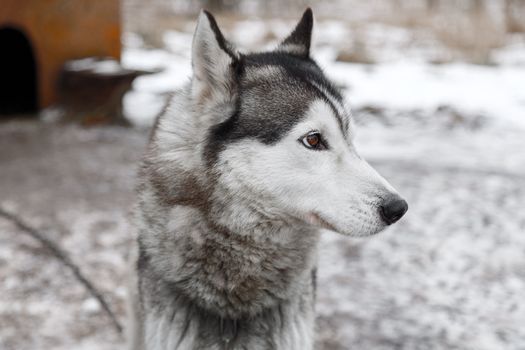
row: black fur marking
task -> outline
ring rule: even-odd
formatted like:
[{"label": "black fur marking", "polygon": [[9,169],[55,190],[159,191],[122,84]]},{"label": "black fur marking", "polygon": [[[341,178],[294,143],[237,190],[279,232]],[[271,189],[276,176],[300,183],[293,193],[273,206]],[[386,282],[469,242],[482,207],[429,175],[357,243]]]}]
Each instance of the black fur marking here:
[{"label": "black fur marking", "polygon": [[317,294],[317,267],[316,267],[311,270],[312,283],[313,295],[314,305],[316,300]]},{"label": "black fur marking", "polygon": [[238,334],[238,320],[236,319],[219,317],[219,331],[221,335],[222,339],[224,343],[228,344],[235,340]]},{"label": "black fur marking", "polygon": [[284,325],[285,318],[284,313],[282,308],[282,304],[279,304],[278,307],[278,313],[280,321],[280,331],[283,335],[285,330]]},{"label": "black fur marking", "polygon": [[344,121],[344,117],[340,115],[337,109],[330,99],[324,94],[321,90],[314,86],[311,87],[314,88],[318,91],[319,97],[323,99],[323,100],[331,109],[333,113],[336,118],[340,128],[344,136],[346,137],[346,132],[347,128],[343,125],[347,123],[345,123]]},{"label": "black fur marking", "polygon": [[341,94],[337,89],[325,76],[321,68],[312,59],[299,57],[283,52],[275,51],[277,52],[266,52],[250,54],[245,56],[246,65],[256,67],[278,66],[286,71],[289,77],[295,78],[305,82],[312,81],[325,89],[339,101],[343,101]]},{"label": "black fur marking", "polygon": [[193,308],[191,304],[188,311],[187,311],[184,323],[184,327],[182,332],[177,343],[175,347],[175,349],[179,349],[178,348],[186,336],[187,333],[192,319],[193,313]]},{"label": "black fur marking", "polygon": [[282,46],[289,45],[297,45],[302,49],[298,56],[308,57],[310,49],[313,24],[313,14],[311,9],[307,8],[303,15],[301,19],[291,34],[283,41]]},{"label": "black fur marking", "polygon": [[230,118],[214,126],[210,131],[210,140],[205,148],[205,159],[207,160],[208,166],[215,162],[217,158],[219,153],[224,149],[225,143],[224,141],[231,139],[229,135],[235,127],[236,123],[239,118],[239,111],[240,107],[237,98],[236,107]]},{"label": "black fur marking", "polygon": [[[321,99],[327,103],[332,109],[344,135],[343,119],[331,101],[321,89],[325,90],[338,101],[342,102],[343,98],[340,93],[324,75],[321,69],[313,60],[277,51],[251,54],[241,56],[238,62],[237,79],[238,96],[234,111],[228,119],[210,129],[209,142],[205,149],[205,156],[209,165],[213,164],[226,144],[235,142],[244,138],[254,138],[266,144],[273,144],[279,140],[302,119],[312,100]],[[270,67],[278,67],[285,75],[270,75],[266,78],[251,80],[246,72]]]},{"label": "black fur marking", "polygon": [[139,248],[138,253],[139,251],[138,256],[136,263],[136,267],[138,271],[140,271],[144,270],[149,263],[149,256],[147,255],[142,243],[139,238],[138,243]]},{"label": "black fur marking", "polygon": [[211,28],[213,31],[215,35],[216,40],[219,45],[220,48],[224,51],[235,61],[237,57],[232,49],[230,44],[228,42],[224,37],[216,21],[216,20],[212,14],[206,10],[202,10],[208,19],[210,23]]}]

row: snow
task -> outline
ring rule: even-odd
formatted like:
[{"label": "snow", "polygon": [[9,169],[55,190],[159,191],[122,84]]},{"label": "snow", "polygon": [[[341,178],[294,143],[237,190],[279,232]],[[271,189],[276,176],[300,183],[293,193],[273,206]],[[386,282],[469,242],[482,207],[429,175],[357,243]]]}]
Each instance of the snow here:
[{"label": "snow", "polygon": [[[124,50],[122,57],[122,65],[127,68],[151,71],[160,70],[161,72],[156,74],[146,75],[139,77],[133,82],[133,89],[125,95],[123,103],[124,113],[131,122],[138,126],[147,126],[152,125],[154,118],[158,115],[165,105],[169,94],[189,80],[191,73],[191,65],[189,57],[182,57],[167,50],[148,50],[137,48],[129,48]],[[174,43],[174,36],[168,36],[171,43]],[[185,43],[187,44],[191,37],[187,37]]]},{"label": "snow", "polygon": [[96,313],[101,309],[100,305],[96,299],[92,298],[88,298],[83,302],[81,306],[82,310],[86,312],[91,314]]},{"label": "snow", "polygon": [[[322,238],[317,306],[319,349],[436,349],[519,350],[525,348],[525,254],[525,213],[522,209],[525,198],[525,67],[523,43],[515,39],[494,53],[495,66],[480,66],[457,62],[438,66],[427,62],[439,51],[429,38],[423,45],[410,47],[407,30],[378,25],[363,30],[374,43],[370,51],[376,64],[368,65],[335,62],[336,50],[351,44],[354,32],[336,19],[319,23],[315,56],[329,76],[343,87],[357,122],[356,145],[360,153],[403,194],[409,204],[409,212],[400,222],[377,236],[366,239],[353,239],[325,231]],[[18,214],[60,244],[103,293],[123,323],[125,316],[127,259],[134,230],[131,219],[138,162],[148,138],[148,129],[102,128],[18,120],[0,124],[0,205]],[[124,340],[115,333],[102,309],[76,279],[39,244],[0,218],[0,349],[124,349]],[[160,72],[139,77],[123,101],[126,114],[137,126],[149,127],[171,93],[187,82],[191,74],[190,54],[191,32],[168,31],[164,36],[165,49],[146,49],[140,36],[126,33],[122,66]],[[269,33],[282,37],[291,26],[290,22],[273,20],[265,27],[256,19],[233,24],[229,33],[245,49],[251,46],[250,39],[258,42],[255,47],[276,45],[273,39],[264,43]]]},{"label": "snow", "polygon": [[449,106],[463,113],[484,115],[499,123],[507,123],[514,126],[525,127],[525,67],[490,67],[470,65],[458,63],[439,66],[409,62],[398,62],[396,63],[380,64],[373,67],[335,63],[330,64],[326,70],[328,75],[341,84],[349,87],[347,94],[350,105],[356,108],[363,106],[381,106],[388,109],[399,110],[434,110],[441,106]]},{"label": "snow", "polygon": [[122,72],[123,71],[122,67],[119,62],[113,59],[109,58],[91,58],[87,58],[75,60],[71,60],[66,63],[65,68],[72,71],[89,71],[103,75],[108,75]]},{"label": "snow", "polygon": [[[352,107],[379,106],[390,110],[403,111],[423,110],[427,114],[443,105],[452,108],[462,114],[475,114],[488,117],[497,124],[505,124],[521,128],[525,127],[525,65],[518,64],[525,53],[524,44],[517,42],[494,53],[496,61],[507,64],[492,66],[484,66],[461,63],[435,65],[427,62],[433,57],[432,51],[440,49],[431,40],[419,42],[420,46],[405,48],[410,40],[410,34],[406,29],[372,25],[365,31],[371,47],[377,49],[371,53],[380,63],[369,65],[335,62],[338,48],[350,45],[352,33],[341,21],[330,20],[318,24],[316,36],[321,43],[312,53],[332,79],[339,85],[347,88],[345,92]],[[169,94],[186,83],[191,75],[190,51],[192,34],[170,31],[164,34],[165,49],[150,50],[134,46],[124,50],[122,63],[126,68],[145,69],[162,69],[161,73],[140,77],[136,80],[131,91],[124,101],[124,111],[134,123],[142,125],[151,125],[154,118],[161,110]],[[256,20],[245,20],[236,24],[231,32],[232,40],[244,51],[247,47],[270,48],[276,46],[275,39],[263,44],[265,36],[270,32],[283,38],[290,26],[287,22],[275,21],[269,24]]]},{"label": "snow", "polygon": [[525,42],[519,37],[515,37],[511,39],[511,44],[501,49],[496,50],[494,54],[494,58],[495,62],[502,65],[525,66]]}]

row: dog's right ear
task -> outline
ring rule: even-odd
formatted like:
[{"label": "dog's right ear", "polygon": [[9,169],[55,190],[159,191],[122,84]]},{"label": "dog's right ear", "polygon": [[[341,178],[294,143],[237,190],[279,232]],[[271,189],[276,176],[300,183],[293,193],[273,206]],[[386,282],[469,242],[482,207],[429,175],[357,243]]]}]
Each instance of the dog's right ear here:
[{"label": "dog's right ear", "polygon": [[192,90],[192,94],[200,100],[220,96],[226,96],[232,93],[235,80],[235,65],[239,59],[239,55],[234,48],[224,37],[220,30],[214,17],[208,11],[202,10],[199,16],[197,27],[194,34],[192,48],[192,67],[193,71]]}]

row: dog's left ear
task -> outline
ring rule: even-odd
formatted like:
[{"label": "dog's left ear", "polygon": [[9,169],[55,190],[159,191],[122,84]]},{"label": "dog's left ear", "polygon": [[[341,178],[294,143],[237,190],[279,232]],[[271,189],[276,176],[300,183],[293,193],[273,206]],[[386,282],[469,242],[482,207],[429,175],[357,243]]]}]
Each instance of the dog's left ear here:
[{"label": "dog's left ear", "polygon": [[314,22],[313,15],[311,8],[307,8],[298,24],[296,26],[292,33],[278,46],[277,50],[280,51],[285,52],[302,57],[308,58],[310,54],[310,48],[312,36],[313,22]]},{"label": "dog's left ear", "polygon": [[225,96],[233,91],[233,86],[235,79],[235,63],[239,60],[239,55],[232,45],[226,40],[220,30],[214,17],[208,11],[202,10],[199,16],[197,27],[194,34],[192,46],[192,66],[193,70],[192,91],[195,97],[203,98],[221,95]]}]

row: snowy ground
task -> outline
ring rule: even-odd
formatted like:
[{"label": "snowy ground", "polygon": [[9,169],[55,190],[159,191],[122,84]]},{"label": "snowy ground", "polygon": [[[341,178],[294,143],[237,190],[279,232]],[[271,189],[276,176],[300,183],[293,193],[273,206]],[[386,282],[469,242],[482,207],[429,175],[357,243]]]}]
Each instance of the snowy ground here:
[{"label": "snowy ground", "polygon": [[[370,239],[352,239],[325,232],[320,257],[318,315],[319,349],[426,349],[525,350],[525,211],[525,68],[522,51],[510,48],[501,52],[501,66],[483,67],[456,63],[437,66],[424,63],[425,50],[407,50],[405,60],[385,51],[377,53],[380,63],[373,66],[333,63],[334,51],[322,44],[316,54],[324,67],[345,89],[358,121],[357,145],[361,153],[407,198],[410,208],[405,218],[384,233]],[[126,258],[133,229],[129,220],[137,162],[147,140],[147,129],[90,128],[30,121],[13,121],[0,124],[0,206],[15,212],[56,240],[105,294],[122,321],[124,317]],[[112,329],[109,319],[73,276],[37,243],[0,218],[0,349],[123,349],[123,341]],[[127,114],[140,125],[150,125],[154,112],[162,107],[164,94],[183,84],[189,74],[188,52],[191,35],[182,31],[166,34],[167,50],[144,50],[134,36],[128,37],[124,64],[140,68],[165,67],[164,73],[140,78],[126,98]],[[335,22],[320,28],[335,38],[341,30]],[[244,22],[245,32],[257,27],[257,22]]]},{"label": "snowy ground", "polygon": [[[525,36],[509,36],[508,45],[493,51],[491,57],[494,65],[475,65],[458,62],[446,64],[431,64],[453,54],[450,49],[428,38],[414,40],[413,33],[403,28],[373,25],[361,32],[359,40],[367,40],[367,55],[377,64],[352,64],[336,61],[337,56],[346,50],[352,50],[355,34],[340,21],[330,20],[316,22],[314,57],[337,84],[344,88],[348,100],[354,109],[369,107],[407,111],[421,111],[426,115],[432,114],[439,107],[452,107],[461,114],[488,117],[494,122],[505,124],[511,122],[525,126],[524,110],[525,106]],[[140,38],[130,33],[125,36],[126,48],[122,60],[125,67],[141,69],[163,69],[162,73],[140,77],[135,82],[133,91],[126,96],[125,109],[128,117],[138,125],[151,125],[154,116],[162,109],[167,95],[187,82],[191,72],[190,56],[193,25],[188,23],[187,31],[169,31],[164,34],[165,49],[144,50]],[[279,38],[283,38],[293,26],[293,22],[246,20],[238,23],[228,30],[226,36],[238,45],[241,51],[256,50],[275,47]]]}]

